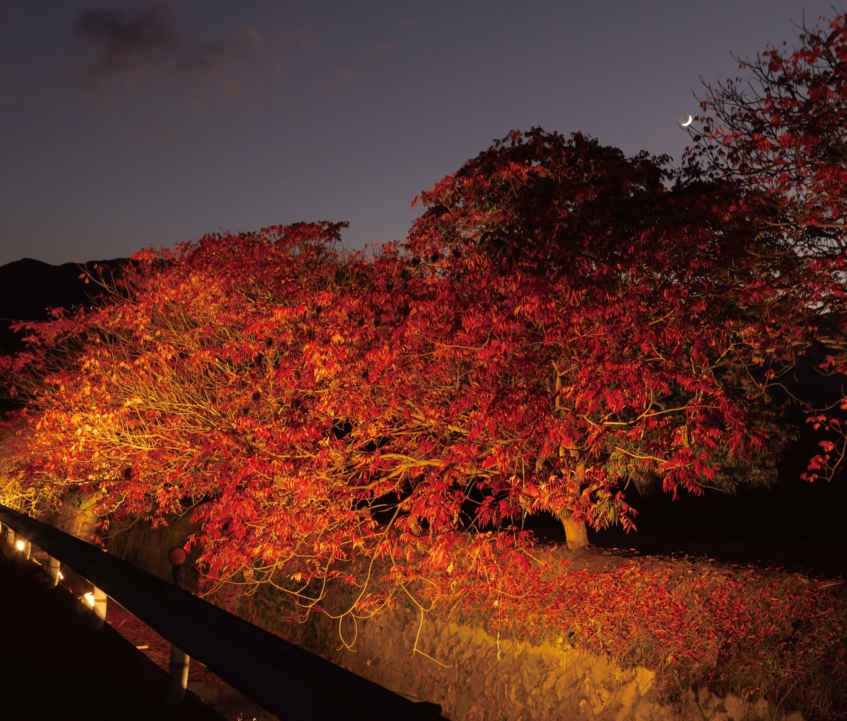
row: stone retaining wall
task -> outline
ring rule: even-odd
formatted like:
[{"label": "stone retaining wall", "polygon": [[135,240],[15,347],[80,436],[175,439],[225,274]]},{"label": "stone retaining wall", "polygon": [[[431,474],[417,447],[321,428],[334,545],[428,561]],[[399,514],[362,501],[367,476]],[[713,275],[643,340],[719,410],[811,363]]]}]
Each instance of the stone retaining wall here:
[{"label": "stone retaining wall", "polygon": [[499,640],[479,629],[472,629],[426,615],[421,623],[420,615],[409,611],[397,611],[378,616],[360,626],[354,648],[334,650],[334,660],[348,669],[397,692],[442,704],[444,715],[453,720],[520,721],[590,720],[595,721],[650,721],[656,719],[687,721],[803,721],[800,713],[783,713],[765,700],[747,701],[731,695],[721,699],[704,690],[685,692],[679,704],[661,704],[654,686],[654,673],[644,668],[622,670],[604,659],[572,649]]},{"label": "stone retaining wall", "polygon": [[[362,676],[408,697],[440,703],[446,717],[455,721],[649,721],[666,719],[676,721],[804,721],[800,713],[786,713],[764,700],[744,700],[732,695],[720,698],[704,690],[686,690],[677,704],[662,703],[655,687],[654,674],[646,668],[622,669],[601,658],[568,647],[499,640],[481,629],[462,626],[431,613],[424,615],[402,608],[358,623],[355,631],[347,621],[344,626],[345,639],[357,638],[350,649],[340,642],[337,623],[316,613],[304,626],[282,625],[280,617],[284,601],[273,599],[266,590],[261,594],[240,600],[238,612],[248,620],[286,637],[295,629],[301,644]],[[115,537],[109,545],[109,551],[165,579],[171,574],[166,558],[168,548],[181,543],[190,531],[186,519],[175,520],[170,527],[153,529],[142,523]],[[192,588],[196,582],[196,574],[190,574],[185,585]]]}]

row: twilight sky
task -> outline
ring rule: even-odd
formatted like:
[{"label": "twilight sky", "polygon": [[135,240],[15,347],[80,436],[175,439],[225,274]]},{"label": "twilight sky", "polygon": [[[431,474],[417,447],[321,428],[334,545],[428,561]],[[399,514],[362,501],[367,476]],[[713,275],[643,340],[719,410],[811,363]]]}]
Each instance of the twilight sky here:
[{"label": "twilight sky", "polygon": [[162,3],[55,0],[2,0],[0,7],[0,265],[26,256],[53,263],[120,257],[149,245],[166,246],[219,230],[252,230],[268,225],[315,220],[350,221],[344,243],[353,247],[403,238],[420,209],[410,209],[412,198],[512,129],[544,128],[568,134],[580,130],[632,154],[642,149],[679,158],[688,138],[676,123],[681,112],[697,113],[698,76],[713,80],[738,74],[729,52],[745,57],[795,35],[791,20],[814,24],[821,14],[831,15],[832,0],[708,0],[699,3],[662,0],[459,0],[422,2],[363,0],[174,0]]}]

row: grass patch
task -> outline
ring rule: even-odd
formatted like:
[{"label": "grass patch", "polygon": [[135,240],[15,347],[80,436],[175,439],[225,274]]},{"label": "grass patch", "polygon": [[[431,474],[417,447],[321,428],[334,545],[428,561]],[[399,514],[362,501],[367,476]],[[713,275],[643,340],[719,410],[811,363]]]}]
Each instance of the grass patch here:
[{"label": "grass patch", "polygon": [[[844,579],[822,580],[774,569],[762,569],[687,558],[640,557],[595,550],[573,554],[561,547],[535,547],[530,564],[520,550],[502,553],[498,575],[471,582],[468,574],[429,575],[427,583],[417,584],[416,600],[438,617],[512,639],[602,655],[623,668],[644,667],[654,671],[661,699],[673,703],[686,689],[706,687],[720,697],[730,693],[745,699],[766,698],[784,711],[800,711],[807,720],[847,718],[847,584]],[[337,621],[306,621],[288,597],[265,584],[252,596],[217,594],[216,600],[241,616],[327,658],[339,644]],[[334,604],[347,607],[354,595],[352,587],[341,587],[332,596]],[[411,605],[405,594],[390,594],[388,605]],[[375,587],[390,588],[387,575],[377,574],[372,580]]]},{"label": "grass patch", "polygon": [[[782,708],[801,711],[807,719],[847,718],[847,584],[842,580],[821,580],[773,569],[760,569],[703,561],[591,554],[574,557],[559,548],[540,553],[531,571],[521,571],[527,590],[524,595],[464,593],[459,599],[440,598],[440,605],[450,603],[454,621],[498,631],[505,637],[602,654],[623,667],[643,666],[656,672],[659,689],[665,699],[672,702],[687,688],[705,686],[720,696],[730,692],[744,698],[766,698]],[[502,575],[518,571],[506,559]]]}]

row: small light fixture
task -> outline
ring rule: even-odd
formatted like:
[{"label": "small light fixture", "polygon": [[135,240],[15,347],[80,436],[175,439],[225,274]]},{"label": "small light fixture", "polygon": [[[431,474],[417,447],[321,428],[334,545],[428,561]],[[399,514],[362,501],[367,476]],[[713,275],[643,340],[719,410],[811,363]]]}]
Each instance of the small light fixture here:
[{"label": "small light fixture", "polygon": [[58,573],[58,578],[61,580],[65,579],[64,578],[64,576],[62,572],[60,570]]},{"label": "small light fixture", "polygon": [[91,608],[94,608],[95,604],[95,599],[94,594],[89,592],[90,593],[85,593],[83,597],[88,604]]},{"label": "small light fixture", "polygon": [[17,540],[15,544],[16,549],[20,551],[26,550],[25,549],[25,541],[21,540]]}]

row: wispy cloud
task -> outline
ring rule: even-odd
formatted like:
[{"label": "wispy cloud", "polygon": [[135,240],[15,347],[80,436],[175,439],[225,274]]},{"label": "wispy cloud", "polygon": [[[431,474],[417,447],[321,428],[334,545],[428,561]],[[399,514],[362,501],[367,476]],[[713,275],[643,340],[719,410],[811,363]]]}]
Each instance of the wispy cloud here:
[{"label": "wispy cloud", "polygon": [[387,43],[375,43],[358,52],[348,63],[331,73],[324,75],[319,82],[320,88],[326,91],[333,92],[341,89],[359,79],[364,71],[384,61],[394,50],[393,44]]},{"label": "wispy cloud", "polygon": [[[99,102],[120,81],[136,83],[144,78],[173,86],[177,83],[188,83],[182,90],[182,97],[190,106],[199,107],[227,100],[247,100],[261,90],[264,80],[282,78],[283,67],[268,51],[264,37],[257,28],[248,26],[239,27],[222,38],[201,41],[192,39],[179,28],[167,7],[155,4],[133,14],[114,9],[90,9],[80,11],[76,22],[76,33],[96,50],[96,56],[87,74]],[[243,84],[246,76],[249,80],[248,88]]]},{"label": "wispy cloud", "polygon": [[320,88],[329,92],[334,92],[350,84],[356,80],[356,75],[354,71],[351,67],[342,67],[330,74],[325,75],[320,79],[319,84]]},{"label": "wispy cloud", "polygon": [[183,56],[190,52],[185,42],[171,26],[165,8],[155,6],[132,17],[119,10],[90,9],[80,11],[76,26],[78,34],[100,48],[100,54],[94,70],[98,72],[143,72],[151,61]]},{"label": "wispy cloud", "polygon": [[310,27],[303,27],[299,28],[284,28],[277,30],[274,34],[274,39],[287,47],[302,51],[314,53],[326,51],[327,47],[316,31]]},{"label": "wispy cloud", "polygon": [[363,81],[395,51],[394,39],[411,25],[403,19],[392,25],[387,42],[362,42],[343,34],[344,18],[336,18],[329,24],[308,18],[282,18],[270,25],[234,25],[210,37],[198,33],[188,14],[175,16],[189,6],[157,2],[132,12],[118,9],[88,9],[80,11],[76,20],[76,35],[93,51],[83,74],[90,101],[96,106],[124,112],[152,99],[161,113],[161,102],[172,103],[199,110],[227,103],[250,108],[284,98],[286,104],[308,97],[316,90],[333,95]]}]

